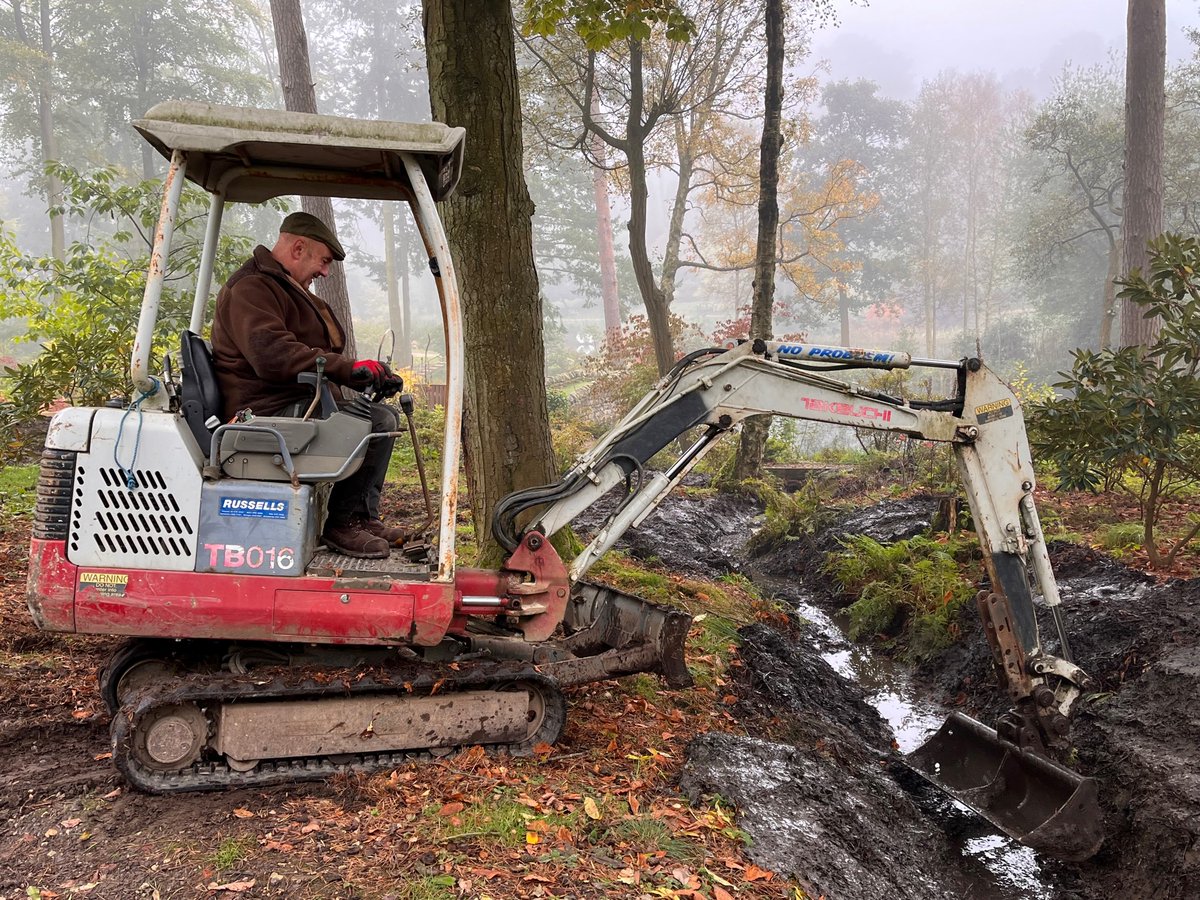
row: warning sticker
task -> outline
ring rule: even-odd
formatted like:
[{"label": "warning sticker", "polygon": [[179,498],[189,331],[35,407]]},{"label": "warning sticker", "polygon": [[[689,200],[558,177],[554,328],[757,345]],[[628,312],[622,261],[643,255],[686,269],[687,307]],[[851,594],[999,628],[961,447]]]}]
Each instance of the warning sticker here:
[{"label": "warning sticker", "polygon": [[90,588],[102,596],[121,597],[125,596],[129,575],[117,573],[89,572],[84,571],[79,573],[79,589]]},{"label": "warning sticker", "polygon": [[975,411],[977,422],[983,424],[1012,416],[1014,412],[1011,400],[1006,398],[976,407]]}]

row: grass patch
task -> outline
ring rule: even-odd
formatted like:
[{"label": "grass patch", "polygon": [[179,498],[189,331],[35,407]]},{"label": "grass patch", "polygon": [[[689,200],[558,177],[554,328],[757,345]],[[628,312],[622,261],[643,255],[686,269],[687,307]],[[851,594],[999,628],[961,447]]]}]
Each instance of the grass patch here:
[{"label": "grass patch", "polygon": [[1112,524],[1099,528],[1096,533],[1096,541],[1100,547],[1110,551],[1120,551],[1141,548],[1144,535],[1144,528],[1140,523],[1130,522]]},{"label": "grass patch", "polygon": [[226,871],[234,867],[248,856],[258,843],[252,835],[237,835],[224,838],[214,852],[212,859],[217,870]]},{"label": "grass patch", "polygon": [[645,816],[630,816],[608,830],[601,840],[627,844],[636,848],[639,853],[665,852],[671,859],[692,864],[700,862],[703,858],[703,848],[675,835],[671,828],[661,820]]},{"label": "grass patch", "polygon": [[36,464],[19,466],[7,466],[0,469],[0,507],[6,516],[28,517],[32,515],[36,502],[36,489],[40,466]]}]

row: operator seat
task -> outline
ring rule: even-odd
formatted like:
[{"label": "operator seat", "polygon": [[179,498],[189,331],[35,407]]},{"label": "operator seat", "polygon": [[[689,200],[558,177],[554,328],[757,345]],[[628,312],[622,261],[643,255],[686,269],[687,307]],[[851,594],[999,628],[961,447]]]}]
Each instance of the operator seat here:
[{"label": "operator seat", "polygon": [[206,423],[213,417],[219,418],[222,408],[222,400],[208,342],[190,330],[183,330],[181,337],[181,360],[182,374],[181,389],[182,413],[203,454],[207,456],[210,451],[213,430]]}]

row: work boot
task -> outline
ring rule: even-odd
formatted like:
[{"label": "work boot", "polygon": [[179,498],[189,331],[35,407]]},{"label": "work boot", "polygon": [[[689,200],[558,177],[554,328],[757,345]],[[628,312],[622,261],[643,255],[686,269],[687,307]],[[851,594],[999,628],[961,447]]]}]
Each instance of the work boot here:
[{"label": "work boot", "polygon": [[351,557],[370,559],[382,559],[390,556],[390,545],[384,538],[377,536],[365,527],[362,520],[339,523],[327,523],[322,539],[328,547]]},{"label": "work boot", "polygon": [[362,527],[373,535],[383,539],[390,545],[401,545],[408,536],[403,528],[388,525],[378,518],[367,518],[360,523]]}]

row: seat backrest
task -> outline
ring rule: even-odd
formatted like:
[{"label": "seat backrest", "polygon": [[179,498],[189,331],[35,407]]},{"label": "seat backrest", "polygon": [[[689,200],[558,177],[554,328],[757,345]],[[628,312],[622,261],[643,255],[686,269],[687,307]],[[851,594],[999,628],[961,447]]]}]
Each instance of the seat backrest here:
[{"label": "seat backrest", "polygon": [[181,388],[182,414],[205,456],[210,453],[212,430],[205,424],[212,416],[221,417],[222,401],[209,346],[205,340],[190,330],[184,330],[181,336]]}]

